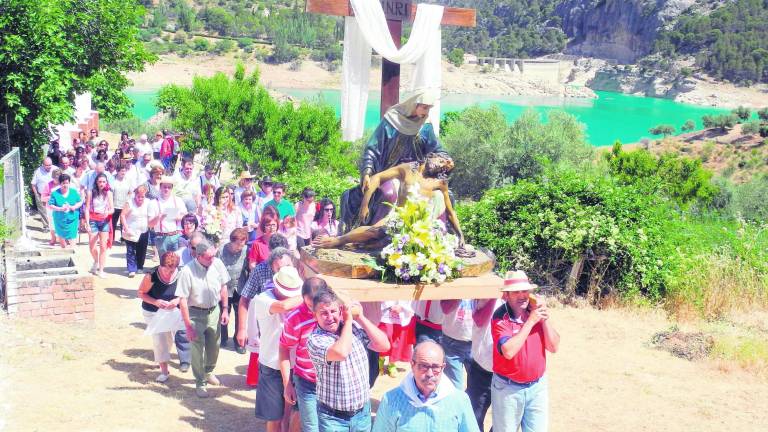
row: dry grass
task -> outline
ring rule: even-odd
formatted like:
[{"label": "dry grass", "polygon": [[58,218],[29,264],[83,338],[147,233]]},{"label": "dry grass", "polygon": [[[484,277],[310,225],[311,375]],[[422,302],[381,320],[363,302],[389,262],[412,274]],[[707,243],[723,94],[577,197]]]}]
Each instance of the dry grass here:
[{"label": "dry grass", "polygon": [[707,319],[721,319],[739,311],[760,310],[768,310],[768,276],[742,259],[725,252],[715,252],[693,258],[699,265],[690,266],[677,281],[674,291],[669,294],[665,307],[671,315],[680,320],[688,320],[700,317]]}]

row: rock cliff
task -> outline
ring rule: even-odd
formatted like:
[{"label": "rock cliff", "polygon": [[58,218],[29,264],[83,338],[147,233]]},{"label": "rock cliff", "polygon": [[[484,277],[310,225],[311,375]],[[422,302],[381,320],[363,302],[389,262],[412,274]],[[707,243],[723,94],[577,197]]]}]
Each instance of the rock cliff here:
[{"label": "rock cliff", "polygon": [[693,0],[565,0],[557,6],[556,13],[562,20],[562,28],[570,39],[566,51],[570,54],[601,58],[620,63],[634,63],[637,59],[650,53],[659,29],[671,24],[685,10],[697,2]]}]

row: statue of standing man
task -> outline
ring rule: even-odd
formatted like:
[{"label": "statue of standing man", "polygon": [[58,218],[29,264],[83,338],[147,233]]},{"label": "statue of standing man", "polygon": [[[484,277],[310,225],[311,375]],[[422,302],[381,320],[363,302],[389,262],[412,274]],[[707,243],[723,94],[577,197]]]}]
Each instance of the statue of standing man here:
[{"label": "statue of standing man", "polygon": [[396,179],[382,183],[370,203],[367,221],[358,221],[357,217],[364,192],[369,188],[371,176],[402,163],[423,161],[428,153],[447,153],[442,147],[431,124],[426,123],[430,110],[439,97],[439,89],[423,89],[417,91],[406,100],[389,108],[363,150],[361,169],[361,185],[345,192],[341,197],[342,217],[345,232],[361,224],[372,225],[387,215],[392,207],[382,204],[386,202],[393,204],[397,203],[397,194],[400,182]]}]

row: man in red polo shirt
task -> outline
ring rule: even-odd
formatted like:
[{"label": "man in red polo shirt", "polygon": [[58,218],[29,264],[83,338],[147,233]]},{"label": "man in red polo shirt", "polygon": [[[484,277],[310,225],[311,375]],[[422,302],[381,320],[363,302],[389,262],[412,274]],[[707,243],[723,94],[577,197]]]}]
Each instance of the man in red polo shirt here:
[{"label": "man in red polo shirt", "polygon": [[554,353],[558,350],[560,338],[558,333],[548,321],[549,312],[542,298],[529,299],[530,294],[537,286],[530,283],[526,274],[522,271],[507,272],[501,291],[504,304],[495,311],[492,318],[493,358],[493,373],[491,395],[493,426],[495,432],[516,432],[520,426],[523,432],[533,432],[546,431],[548,427],[548,396],[546,376],[546,351]]},{"label": "man in red polo shirt", "polygon": [[[317,432],[319,427],[318,422],[316,386],[316,373],[307,349],[307,342],[309,334],[314,330],[317,324],[313,310],[313,304],[312,300],[319,291],[329,289],[325,281],[317,277],[312,277],[305,280],[302,289],[303,303],[288,313],[279,342],[279,348],[280,368],[283,380],[285,400],[292,405],[298,404],[302,432]],[[295,365],[293,369],[293,382],[291,382],[290,350],[295,350]]]}]

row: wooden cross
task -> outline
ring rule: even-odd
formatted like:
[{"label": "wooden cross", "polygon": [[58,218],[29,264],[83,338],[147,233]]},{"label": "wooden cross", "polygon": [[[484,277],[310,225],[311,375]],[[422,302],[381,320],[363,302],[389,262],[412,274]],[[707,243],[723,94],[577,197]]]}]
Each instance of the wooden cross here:
[{"label": "wooden cross", "polygon": [[[405,18],[412,22],[416,15],[417,5],[410,0],[380,0],[383,8],[391,36],[397,48],[401,48],[402,22]],[[383,116],[387,109],[399,102],[400,72],[400,65],[383,59],[382,65],[381,100],[380,115]],[[322,14],[341,16],[352,16],[353,12],[348,0],[306,0],[306,7],[308,12]],[[474,9],[457,8],[445,7],[440,24],[467,27],[476,27],[476,13]]]}]

